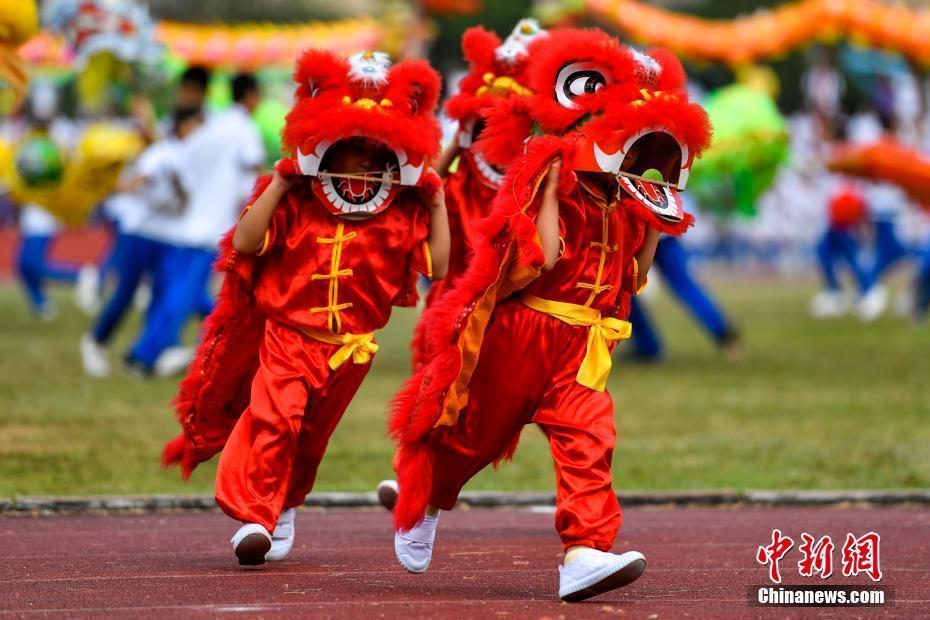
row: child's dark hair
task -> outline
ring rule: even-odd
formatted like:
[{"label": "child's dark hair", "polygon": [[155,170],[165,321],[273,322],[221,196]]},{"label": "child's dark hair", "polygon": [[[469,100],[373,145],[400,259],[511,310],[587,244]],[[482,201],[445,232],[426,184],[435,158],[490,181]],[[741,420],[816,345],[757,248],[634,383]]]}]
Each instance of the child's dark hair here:
[{"label": "child's dark hair", "polygon": [[248,96],[253,93],[258,92],[259,88],[258,83],[254,75],[247,73],[239,73],[233,78],[231,84],[233,102],[240,103]]},{"label": "child's dark hair", "polygon": [[196,106],[179,106],[174,109],[172,113],[172,130],[174,134],[177,134],[181,125],[190,120],[195,119],[199,119],[202,115],[201,108]]},{"label": "child's dark hair", "polygon": [[183,72],[180,79],[181,84],[196,86],[202,90],[206,91],[210,77],[210,71],[204,67],[195,65],[190,67]]}]

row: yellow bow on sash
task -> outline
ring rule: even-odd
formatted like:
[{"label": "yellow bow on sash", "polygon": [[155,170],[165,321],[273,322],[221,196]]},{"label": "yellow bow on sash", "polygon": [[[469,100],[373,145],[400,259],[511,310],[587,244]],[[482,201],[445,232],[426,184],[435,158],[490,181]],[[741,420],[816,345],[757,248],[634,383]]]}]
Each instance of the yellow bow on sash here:
[{"label": "yellow bow on sash", "polygon": [[533,309],[562,321],[570,325],[588,327],[588,335],[586,353],[576,376],[576,381],[582,385],[598,391],[603,391],[612,366],[609,343],[629,338],[632,332],[631,323],[612,317],[602,317],[599,311],[589,307],[569,303],[547,300],[525,293],[521,298],[522,303]]},{"label": "yellow bow on sash", "polygon": [[306,330],[302,331],[308,336],[314,339],[326,343],[343,345],[330,357],[329,366],[334,372],[351,358],[354,364],[367,364],[379,347],[374,341],[374,333],[356,334],[347,333],[339,335],[319,330]]}]

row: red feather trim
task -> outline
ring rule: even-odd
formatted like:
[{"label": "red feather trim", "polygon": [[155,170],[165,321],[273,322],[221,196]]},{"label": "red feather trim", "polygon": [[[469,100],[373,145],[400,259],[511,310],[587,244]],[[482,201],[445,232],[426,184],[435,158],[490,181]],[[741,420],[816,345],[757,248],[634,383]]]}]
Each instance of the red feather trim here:
[{"label": "red feather trim", "polygon": [[657,216],[654,212],[630,198],[622,200],[622,206],[632,214],[633,218],[642,222],[646,225],[660,232],[674,236],[679,236],[685,233],[694,223],[694,218],[690,213],[685,213],[682,222],[671,222]]},{"label": "red feather trim", "polygon": [[468,28],[464,33],[462,39],[462,51],[464,57],[474,71],[475,69],[487,71],[493,70],[495,66],[495,51],[502,43],[497,34],[480,26]]},{"label": "red feather trim", "polygon": [[651,48],[646,53],[660,65],[661,70],[657,78],[657,83],[655,89],[667,93],[685,93],[687,86],[687,77],[680,61],[673,53],[666,49],[662,48]]},{"label": "red feather trim", "polygon": [[530,114],[527,98],[512,98],[495,101],[493,105],[483,110],[482,114],[486,121],[486,125],[474,148],[481,152],[491,163],[506,168],[523,153],[526,141],[532,130],[533,120]]},{"label": "red feather trim", "polygon": [[282,141],[286,152],[293,156],[300,145],[310,138],[314,144],[324,141],[334,143],[351,136],[360,135],[381,141],[394,150],[403,149],[414,163],[439,155],[441,130],[434,115],[441,85],[440,76],[423,60],[405,60],[390,67],[383,97],[390,101],[391,105],[376,112],[354,105],[343,104],[344,98],[357,99],[358,89],[348,78],[349,62],[331,51],[311,50],[304,53],[297,62],[294,79],[297,84],[295,103],[288,115],[282,133]]}]

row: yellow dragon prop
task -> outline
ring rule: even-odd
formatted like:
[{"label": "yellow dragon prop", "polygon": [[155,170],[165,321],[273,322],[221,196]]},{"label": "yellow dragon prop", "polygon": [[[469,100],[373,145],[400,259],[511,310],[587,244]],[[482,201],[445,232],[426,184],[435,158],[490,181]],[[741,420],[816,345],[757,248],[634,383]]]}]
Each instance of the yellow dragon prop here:
[{"label": "yellow dragon prop", "polygon": [[[14,201],[20,204],[34,203],[44,207],[69,225],[80,225],[98,203],[115,190],[123,166],[136,157],[144,145],[136,133],[110,123],[96,123],[85,130],[73,152],[65,156],[65,168],[58,182],[52,184],[34,185],[23,179],[17,168],[17,154],[29,138],[19,145],[11,145],[0,139],[0,186],[9,191]],[[17,55],[17,48],[37,33],[39,25],[36,3],[32,0],[2,0],[0,4],[0,95],[9,97],[12,92],[11,106],[19,104],[27,90],[28,77],[24,61]]]}]

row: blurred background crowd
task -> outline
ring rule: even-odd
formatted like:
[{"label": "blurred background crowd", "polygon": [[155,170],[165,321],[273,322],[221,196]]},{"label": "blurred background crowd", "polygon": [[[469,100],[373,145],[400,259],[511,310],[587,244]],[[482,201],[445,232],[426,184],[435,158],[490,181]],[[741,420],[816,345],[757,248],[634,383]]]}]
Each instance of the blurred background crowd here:
[{"label": "blurred background crowd", "polygon": [[[533,15],[546,27],[590,25],[607,29],[635,47],[665,46],[683,57],[695,96],[706,106],[716,130],[712,149],[695,164],[686,199],[699,224],[682,240],[662,239],[656,262],[661,287],[728,360],[741,361],[756,310],[730,313],[726,307],[735,283],[804,282],[803,294],[786,297],[812,320],[892,321],[898,331],[925,320],[930,300],[930,15],[923,2],[864,0],[755,0],[737,3],[726,0],[344,0],[337,3],[320,0],[3,0],[0,15],[0,297],[5,318],[28,314],[34,326],[67,321],[54,337],[71,340],[55,351],[73,350],[85,375],[100,379],[121,370],[140,378],[179,375],[191,360],[196,322],[211,311],[216,285],[211,267],[220,237],[234,224],[255,178],[280,156],[279,132],[291,98],[290,72],[299,50],[316,46],[345,52],[381,49],[395,57],[424,56],[443,74],[447,97],[465,70],[459,43],[465,28],[479,23],[505,36],[520,18]],[[633,312],[634,340],[620,354],[646,361],[663,361],[667,352],[658,325],[666,311],[654,292],[638,300]],[[447,141],[456,127],[444,122]]]},{"label": "blurred background crowd", "polygon": [[[465,71],[460,42],[465,29],[479,23],[505,37],[522,17],[535,17],[546,27],[599,26],[636,47],[665,46],[683,58],[694,93],[710,113],[715,130],[713,147],[695,164],[685,197],[699,224],[680,240],[662,239],[649,286],[633,308],[634,338],[618,348],[621,361],[611,379],[621,432],[617,476],[623,488],[806,488],[930,486],[927,307],[930,302],[930,93],[930,11],[920,2],[865,0],[506,0],[198,0],[2,0],[0,4],[0,498],[20,494],[177,492],[179,481],[156,467],[162,444],[177,431],[168,406],[219,284],[211,269],[218,241],[239,216],[254,178],[280,158],[279,132],[294,89],[289,76],[299,51],[316,45],[349,54],[365,49],[426,58],[442,73],[447,97]],[[384,410],[410,369],[408,348],[418,311],[398,309],[382,334],[372,373],[336,434],[321,472],[321,490],[368,490],[388,472],[392,450],[384,432]],[[479,488],[549,489],[546,441],[528,432],[517,461],[472,483]],[[190,490],[207,490],[213,483],[208,466],[196,472]],[[452,122],[443,121],[447,141],[456,133]]]},{"label": "blurred background crowd", "polygon": [[[458,41],[465,26],[480,22],[503,31],[525,14],[538,15],[548,26],[590,24],[614,30],[636,45],[667,45],[686,59],[694,91],[709,109],[717,132],[713,150],[696,165],[689,206],[701,214],[699,226],[683,243],[666,238],[657,263],[665,281],[721,348],[735,348],[740,335],[711,296],[692,276],[689,263],[791,276],[818,268],[823,288],[809,303],[817,318],[853,312],[864,321],[874,320],[890,306],[901,315],[924,318],[930,299],[927,271],[930,228],[914,197],[855,152],[847,175],[832,160],[840,144],[874,145],[893,140],[916,157],[930,145],[927,129],[927,44],[900,34],[900,19],[930,25],[926,15],[872,2],[827,3],[803,0],[749,15],[731,15],[733,2],[687,0],[662,4],[615,1],[482,2],[478,0],[403,2],[261,2],[183,3],[170,0],[48,0],[40,4],[42,30],[22,39],[18,51],[30,78],[24,98],[7,89],[2,101],[2,158],[6,160],[0,218],[6,240],[2,268],[19,278],[30,311],[39,320],[54,320],[57,310],[45,290],[59,283],[73,286],[75,303],[93,319],[80,344],[85,372],[98,377],[111,372],[107,346],[122,318],[133,307],[148,309],[137,338],[122,358],[126,369],[138,376],[178,374],[191,357],[181,338],[186,322],[211,310],[210,266],[219,237],[231,226],[257,173],[280,155],[278,135],[290,99],[289,68],[300,49],[314,45],[342,50],[383,49],[396,56],[427,55],[445,75],[447,92],[454,92],[462,67]],[[659,358],[662,346],[646,306],[635,308],[635,355]],[[896,269],[911,271],[911,283],[891,296],[884,280]],[[676,9],[708,17],[688,22]],[[15,21],[18,1],[3,9]]]}]

